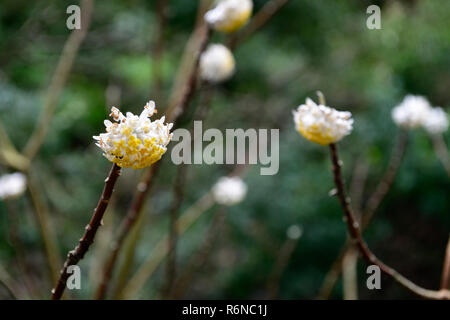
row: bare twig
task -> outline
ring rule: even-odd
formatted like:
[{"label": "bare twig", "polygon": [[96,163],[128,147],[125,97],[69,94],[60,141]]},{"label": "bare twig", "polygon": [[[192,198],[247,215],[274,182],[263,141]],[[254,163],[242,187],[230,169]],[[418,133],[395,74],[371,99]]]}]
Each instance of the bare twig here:
[{"label": "bare twig", "polygon": [[286,269],[294,251],[298,244],[299,238],[292,239],[288,237],[280,249],[276,259],[276,261],[268,281],[267,285],[268,299],[276,299],[278,296],[280,287],[280,283],[283,273]]},{"label": "bare twig", "polygon": [[346,253],[345,257],[343,258],[342,265],[343,290],[343,296],[344,300],[358,300],[357,271],[358,251],[355,246],[352,246]]},{"label": "bare twig", "polygon": [[358,223],[355,219],[350,204],[350,200],[346,194],[344,182],[341,171],[341,161],[339,160],[337,148],[336,144],[332,143],[330,146],[330,152],[334,182],[337,189],[337,194],[344,216],[350,236],[355,243],[363,257],[368,263],[376,265],[385,273],[393,278],[398,283],[416,295],[428,299],[450,299],[450,290],[445,290],[435,291],[422,288],[379,260],[370,250],[366,243],[361,236],[360,227]]},{"label": "bare twig", "polygon": [[93,242],[98,229],[102,223],[102,219],[105,212],[114,189],[114,186],[121,173],[121,168],[114,163],[105,181],[105,185],[101,196],[88,225],[86,226],[84,235],[80,240],[78,246],[73,250],[68,253],[66,262],[65,262],[58,281],[55,288],[52,291],[52,299],[57,300],[61,298],[65,289],[67,280],[69,276],[68,267],[72,265],[76,265],[84,256]]},{"label": "bare twig", "polygon": [[[197,84],[198,68],[200,56],[206,48],[208,42],[211,35],[211,31],[204,21],[203,16],[212,1],[208,0],[201,0],[199,8],[197,18],[196,28],[188,42],[181,65],[172,90],[172,94],[169,100],[167,112],[167,120],[170,122],[175,122],[188,106],[193,96]],[[143,207],[151,185],[154,174],[146,173],[139,185],[146,186],[143,192],[138,190],[132,205],[132,210],[127,214],[139,215]],[[121,245],[121,241],[117,241],[117,246],[114,247],[109,259],[108,258],[107,266],[102,286],[106,287],[110,279]],[[272,14],[267,16],[263,19],[247,34],[247,38],[253,32],[257,31],[263,25],[276,13],[278,9]],[[118,239],[126,237],[132,225],[128,228],[124,229],[119,232]],[[102,298],[105,296],[106,288],[97,291],[97,297]],[[195,58],[193,62],[191,60],[193,54]],[[236,43],[234,47],[241,43]],[[262,17],[266,15],[261,13]]]},{"label": "bare twig", "polygon": [[153,57],[153,64],[152,62],[153,71],[155,94],[154,101],[162,101],[163,93],[162,95],[163,87],[163,73],[162,69],[163,65],[163,59],[165,44],[165,30],[167,22],[168,0],[156,0],[156,8],[158,24],[157,35],[156,44],[155,42]]},{"label": "bare twig", "polygon": [[61,264],[61,260],[56,240],[57,238],[55,233],[55,229],[51,221],[49,210],[42,194],[41,188],[33,173],[30,170],[27,175],[27,185],[32,203],[35,210],[35,216],[40,230],[48,262],[50,277],[53,284],[58,280],[58,272]]},{"label": "bare twig", "polygon": [[[153,251],[130,279],[122,292],[122,298],[134,297],[141,289],[166,256],[168,250],[167,241],[168,237],[166,236],[158,242]],[[204,212],[211,208],[215,203],[211,190],[209,191],[190,207],[180,217],[177,221],[177,229],[179,237],[183,234],[202,216]],[[233,171],[228,176],[244,176],[249,165],[237,165]]]},{"label": "bare twig", "polygon": [[[145,261],[131,278],[123,290],[121,297],[126,298],[135,296],[140,290],[149,278],[161,263],[167,254],[168,250],[168,236],[166,236],[158,242],[149,256]],[[194,204],[178,219],[177,224],[178,235],[180,236],[190,228],[190,226],[200,218],[202,214],[214,205],[214,200],[211,193],[208,192]]]},{"label": "bare twig", "polygon": [[[369,198],[361,216],[362,220],[362,232],[365,231],[372,220],[378,208],[388,193],[394,181],[404,157],[407,144],[408,136],[407,132],[403,131],[400,131],[397,136],[396,141],[389,162],[388,166],[380,181],[374,191]],[[348,251],[352,248],[350,241],[347,239],[338,256],[335,260],[327,273],[327,274],[317,297],[318,300],[326,299],[330,296],[342,270],[342,262]]]},{"label": "bare twig", "polygon": [[182,164],[178,166],[177,171],[176,179],[174,185],[174,199],[172,202],[171,208],[169,210],[169,228],[168,249],[168,253],[166,267],[166,283],[163,292],[163,297],[169,297],[169,296],[174,284],[176,276],[176,255],[178,232],[176,226],[179,213],[182,203],[184,196],[184,192],[186,180],[186,166]]},{"label": "bare twig", "polygon": [[450,289],[450,236],[449,238],[445,255],[443,268],[441,285],[441,289]]},{"label": "bare twig", "polygon": [[183,271],[178,278],[169,297],[172,299],[181,299],[191,284],[195,276],[195,274],[207,261],[216,240],[220,234],[223,226],[226,214],[226,210],[222,205],[215,214],[201,246],[196,253],[192,257],[183,269]]},{"label": "bare twig", "polygon": [[146,196],[151,186],[152,177],[156,174],[160,166],[160,161],[151,166],[150,168],[146,169],[142,181],[137,186],[132,203],[127,213],[118,230],[118,234],[111,247],[111,251],[108,256],[105,266],[105,270],[96,293],[96,299],[104,299],[106,295],[110,278],[111,278],[115,264],[117,260],[119,252],[126,238],[133,226],[135,222],[139,217],[139,214],[145,202]]},{"label": "bare twig", "polygon": [[43,143],[50,126],[55,110],[71,69],[80,47],[87,33],[90,24],[91,16],[93,9],[93,0],[82,0],[81,5],[81,29],[72,31],[63,48],[63,50],[53,75],[51,81],[40,117],[35,129],[24,149],[23,154],[31,160],[38,152]]},{"label": "bare twig", "polygon": [[450,177],[450,155],[442,134],[430,134],[434,149],[437,156],[440,160],[446,171],[449,177]]},{"label": "bare twig", "polygon": [[228,45],[230,49],[234,49],[240,44],[250,37],[254,33],[264,26],[281,8],[289,2],[289,0],[269,0],[254,16],[248,25],[240,32],[233,36],[230,40]]},{"label": "bare twig", "polygon": [[[124,240],[127,236],[129,232],[140,213],[145,203],[146,198],[152,184],[153,178],[159,167],[159,163],[147,169],[141,181],[138,185],[132,205],[129,210],[122,225],[123,226],[119,231],[117,239],[108,259],[102,281],[97,291],[96,297],[102,300],[105,296],[110,278],[114,268],[117,258],[119,252]],[[173,110],[168,110],[167,119],[168,122],[175,122],[188,106],[193,95],[196,84],[198,67],[198,63],[201,54],[205,49],[209,38],[210,32],[208,28],[204,28],[203,41],[201,42],[201,46],[197,54],[197,59],[196,66],[192,71],[185,88],[184,93],[178,105]]]}]

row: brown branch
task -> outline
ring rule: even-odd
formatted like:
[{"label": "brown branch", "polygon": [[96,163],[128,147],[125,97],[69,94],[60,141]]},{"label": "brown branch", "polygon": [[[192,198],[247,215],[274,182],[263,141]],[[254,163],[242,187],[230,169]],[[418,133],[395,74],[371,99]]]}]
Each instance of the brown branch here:
[{"label": "brown branch", "polygon": [[207,261],[224,224],[224,222],[226,215],[226,210],[222,205],[214,216],[201,246],[196,254],[194,254],[187,264],[182,273],[178,278],[169,297],[172,299],[181,299],[195,277],[195,274]]},{"label": "brown branch", "polygon": [[353,241],[366,261],[371,264],[376,265],[385,273],[393,278],[398,283],[416,295],[428,299],[450,299],[450,290],[445,290],[435,291],[422,288],[403,276],[395,270],[385,264],[372,253],[361,235],[359,223],[355,219],[350,204],[350,200],[346,194],[344,182],[341,171],[342,164],[338,156],[337,146],[334,143],[330,145],[330,152],[334,182],[337,189],[337,195],[342,209],[349,233]]},{"label": "brown branch", "polygon": [[[406,131],[400,131],[397,136],[395,144],[390,158],[388,166],[384,174],[374,191],[369,198],[361,216],[362,220],[362,233],[366,230],[370,223],[373,219],[378,208],[391,188],[403,160],[406,149],[408,139],[408,135]],[[338,256],[332,264],[327,274],[317,297],[320,300],[327,299],[330,295],[341,273],[343,260],[347,253],[352,247],[351,242],[347,239]]]},{"label": "brown branch", "polygon": [[65,262],[58,281],[55,288],[52,291],[52,300],[60,300],[65,289],[67,280],[69,276],[68,267],[72,265],[76,265],[84,256],[93,242],[97,231],[101,224],[103,216],[105,212],[114,189],[114,186],[121,173],[121,168],[114,163],[105,181],[105,185],[101,196],[88,225],[86,226],[84,235],[79,241],[79,243],[76,248],[68,253],[66,262]]},{"label": "brown branch", "polygon": [[23,151],[24,155],[31,159],[37,154],[44,141],[46,135],[49,129],[56,107],[61,95],[74,61],[81,45],[87,33],[90,24],[92,11],[93,11],[93,0],[83,0],[81,3],[81,29],[75,29],[70,35],[66,42],[52,78],[40,117],[35,129]]},{"label": "brown branch", "polygon": [[276,299],[278,296],[280,287],[280,283],[283,273],[286,269],[294,251],[298,244],[299,238],[295,239],[288,238],[285,242],[280,249],[274,266],[268,281],[267,288],[268,295],[268,299]]},{"label": "brown branch", "polygon": [[437,156],[441,162],[449,177],[450,177],[450,155],[442,134],[430,134],[434,149]]},{"label": "brown branch", "polygon": [[156,0],[156,8],[158,24],[156,41],[154,49],[153,60],[152,67],[153,65],[153,71],[155,94],[154,101],[162,101],[163,93],[162,95],[163,87],[163,73],[162,69],[163,65],[163,58],[165,46],[165,33],[167,21],[168,0]]},{"label": "brown branch", "polygon": [[256,13],[249,23],[242,31],[231,37],[229,41],[228,46],[231,50],[235,49],[235,48],[247,39],[254,33],[264,26],[281,8],[289,2],[289,0],[271,0],[266,2],[264,6]]},{"label": "brown branch", "polygon": [[184,192],[186,181],[186,165],[180,164],[177,169],[176,179],[174,185],[174,199],[172,202],[171,208],[169,210],[169,229],[168,248],[168,252],[166,266],[166,282],[165,287],[163,290],[163,297],[169,297],[171,292],[172,291],[176,276],[176,255],[178,232],[176,225],[182,203],[184,196]]},{"label": "brown branch", "polygon": [[377,186],[375,190],[370,197],[364,210],[362,224],[363,231],[367,227],[373,218],[374,214],[385,197],[388,193],[396,177],[404,156],[407,144],[408,137],[408,133],[402,129],[398,134],[394,148],[387,168],[381,180]]},{"label": "brown branch", "polygon": [[139,216],[139,214],[145,202],[146,196],[151,186],[152,177],[156,174],[160,166],[160,162],[159,161],[145,171],[142,181],[138,184],[130,207],[118,230],[118,235],[112,245],[111,250],[105,264],[105,271],[102,276],[102,278],[96,292],[95,299],[105,299],[108,288],[109,282],[112,275],[118,256],[120,250],[123,245],[126,238]]},{"label": "brown branch", "polygon": [[[144,205],[155,175],[159,167],[159,163],[147,169],[140,183],[138,184],[134,199],[130,208],[119,231],[118,235],[107,261],[104,274],[96,294],[96,299],[104,299],[111,276],[120,250],[126,237],[137,219]],[[197,79],[199,60],[201,55],[205,49],[210,35],[209,28],[204,28],[204,37],[197,55],[195,67],[191,72],[188,82],[185,87],[184,92],[180,101],[176,108],[172,110],[168,110],[167,121],[175,123],[179,116],[184,112],[193,96],[195,90]]]},{"label": "brown branch", "polygon": [[[168,122],[175,122],[183,114],[190,102],[194,94],[197,84],[198,68],[201,55],[205,50],[211,35],[211,31],[207,25],[203,22],[203,15],[209,6],[210,0],[203,0],[200,4],[197,20],[197,27],[192,36],[192,44],[190,40],[185,51],[189,52],[193,43],[197,45],[197,49],[194,49],[195,60],[183,85],[180,86],[182,94],[178,97],[178,87],[177,80],[174,86],[172,97],[167,112],[167,118]],[[110,278],[116,262],[118,253],[120,250],[123,241],[117,241],[107,261],[106,271],[100,286],[97,292],[97,298],[104,298]],[[149,187],[152,183],[153,174],[147,172],[144,176],[139,185],[146,186],[143,192],[138,191],[138,195],[133,202],[132,208],[127,215],[132,214],[134,217],[139,215],[145,203],[145,200],[148,194]],[[266,19],[258,19],[260,22],[254,27],[252,33],[262,27],[276,12],[278,9],[272,15],[268,15]],[[132,223],[129,228],[122,229],[119,233],[118,239],[125,238],[132,226]],[[180,68],[184,70],[183,62]],[[184,73],[180,70],[179,74]],[[238,44],[236,42],[235,48]],[[266,15],[261,13],[262,16]]]},{"label": "brown branch", "polygon": [[450,289],[450,236],[448,241],[445,255],[443,268],[441,285],[441,289]]},{"label": "brown branch", "polygon": [[27,171],[27,186],[32,204],[34,208],[34,214],[36,218],[41,236],[42,236],[43,243],[48,263],[50,278],[53,284],[58,278],[58,272],[61,264],[61,260],[55,234],[55,229],[50,217],[48,205],[44,199],[39,181],[35,177],[32,171]]}]

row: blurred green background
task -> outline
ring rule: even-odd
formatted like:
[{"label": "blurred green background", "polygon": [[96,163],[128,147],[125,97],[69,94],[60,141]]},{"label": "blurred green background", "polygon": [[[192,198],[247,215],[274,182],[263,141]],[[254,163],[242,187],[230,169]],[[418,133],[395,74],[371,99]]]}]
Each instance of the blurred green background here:
[{"label": "blurred green background", "polygon": [[[306,141],[295,131],[291,111],[319,89],[326,94],[328,105],[354,113],[354,131],[340,145],[346,180],[350,182],[358,162],[367,165],[368,173],[363,201],[371,194],[387,165],[398,129],[391,119],[391,109],[409,93],[426,95],[433,104],[448,110],[450,98],[450,2],[446,0],[423,1],[291,0],[269,23],[239,46],[235,51],[236,73],[232,79],[215,88],[204,128],[280,128],[280,170],[276,176],[260,176],[258,166],[251,166],[245,179],[250,191],[243,202],[228,209],[225,226],[204,266],[198,270],[185,298],[266,298],[268,282],[290,225],[302,225],[303,233],[281,277],[278,299],[315,299],[325,276],[346,238],[346,231],[337,199],[327,195],[333,186],[327,149]],[[31,168],[38,180],[56,232],[60,253],[63,257],[78,241],[97,201],[110,164],[94,144],[92,136],[104,130],[103,123],[113,103],[124,111],[140,113],[145,102],[155,98],[154,59],[157,21],[154,1],[134,0],[96,1],[91,27],[75,61],[43,147]],[[382,204],[365,237],[377,256],[426,288],[438,288],[450,223],[450,181],[434,152],[428,135],[422,130],[411,131],[405,160],[390,193]],[[0,120],[17,149],[22,149],[34,128],[54,69],[70,31],[66,28],[66,8],[74,1],[7,1],[0,2]],[[118,183],[113,201],[93,247],[82,262],[82,291],[71,291],[74,298],[90,299],[96,287],[107,247],[132,198],[132,192],[142,172],[126,169]],[[145,218],[131,269],[132,274],[151,253],[155,243],[166,234],[176,169],[170,160],[170,147],[144,211]],[[197,1],[170,0],[162,61],[162,94],[156,102],[160,117],[164,110],[185,45],[195,24]],[[25,195],[12,202],[13,216],[26,250],[26,259],[30,264],[29,276],[39,289],[35,297],[47,298],[51,286],[42,244],[29,196]],[[187,169],[187,189],[181,213],[203,195],[219,178],[233,170],[230,166],[189,165]],[[200,246],[217,207],[213,207],[179,241],[177,267],[181,271]],[[20,284],[23,278],[16,265],[16,253],[8,239],[11,222],[6,214],[7,206],[4,201],[0,203],[0,264]],[[388,277],[382,276],[382,290],[369,291],[366,287],[366,263],[358,263],[359,297],[363,299],[415,298]],[[165,280],[163,263],[135,298],[158,298]],[[366,9],[371,3],[381,6],[382,30],[368,30]],[[340,280],[330,298],[342,299],[342,284]],[[227,36],[214,33],[212,41],[226,43]],[[194,98],[191,108],[202,103],[202,93]],[[266,0],[255,0],[255,11],[262,7]],[[0,174],[11,172],[10,168],[0,165]],[[180,123],[187,127],[193,115]],[[8,295],[0,289],[0,299]]]}]

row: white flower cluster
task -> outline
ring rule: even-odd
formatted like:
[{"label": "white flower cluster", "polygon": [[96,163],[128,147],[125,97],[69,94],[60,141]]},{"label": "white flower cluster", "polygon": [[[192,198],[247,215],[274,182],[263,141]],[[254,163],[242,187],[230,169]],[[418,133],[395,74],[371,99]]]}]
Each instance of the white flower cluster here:
[{"label": "white flower cluster", "polygon": [[22,173],[16,172],[17,173],[7,174],[0,177],[0,199],[14,198],[23,194],[26,188],[26,177]]},{"label": "white flower cluster", "polygon": [[208,11],[205,15],[205,19],[210,26],[214,29],[221,32],[232,32],[242,27],[247,21],[250,17],[252,13],[253,8],[253,4],[252,0],[221,0],[216,7]]},{"label": "white flower cluster", "polygon": [[105,120],[106,132],[93,137],[97,141],[96,145],[102,149],[106,158],[121,167],[138,169],[147,167],[158,161],[167,150],[166,146],[170,141],[172,137],[171,129],[173,124],[164,124],[165,117],[152,122],[149,118],[156,112],[154,101],[151,101],[146,104],[142,113],[138,116],[128,112],[125,117],[117,108],[113,107],[110,115],[116,122]]},{"label": "white flower cluster", "polygon": [[408,129],[412,129],[420,127],[423,125],[426,118],[431,107],[430,103],[426,98],[421,96],[407,95],[401,103],[392,110],[392,117],[395,123],[399,126]]},{"label": "white flower cluster", "polygon": [[236,204],[240,202],[245,198],[247,191],[247,185],[238,177],[223,177],[213,186],[212,190],[213,196],[216,202],[219,204],[230,206]]},{"label": "white flower cluster", "polygon": [[210,44],[207,49],[201,56],[199,68],[200,68],[200,75],[203,80],[209,82],[214,83],[218,83],[226,80],[230,78],[233,74],[235,70],[235,60],[230,50],[225,46],[221,44]]},{"label": "white flower cluster", "polygon": [[438,107],[434,107],[429,110],[428,115],[424,123],[424,127],[429,133],[434,134],[439,134],[444,132],[448,130],[449,124],[449,122],[448,117],[446,113],[442,108]]},{"label": "white flower cluster", "polygon": [[425,128],[429,133],[434,134],[445,132],[448,128],[449,124],[447,115],[441,107],[432,107],[430,103],[425,97],[421,96],[407,95],[401,103],[392,110],[392,117],[395,123],[399,126],[406,129],[413,129],[421,127]]},{"label": "white flower cluster", "polygon": [[306,100],[306,104],[300,105],[296,111],[293,111],[293,115],[297,130],[307,139],[321,145],[327,145],[338,141],[350,134],[353,128],[353,123],[352,114],[349,112],[341,111],[322,105],[318,105],[308,97]]}]

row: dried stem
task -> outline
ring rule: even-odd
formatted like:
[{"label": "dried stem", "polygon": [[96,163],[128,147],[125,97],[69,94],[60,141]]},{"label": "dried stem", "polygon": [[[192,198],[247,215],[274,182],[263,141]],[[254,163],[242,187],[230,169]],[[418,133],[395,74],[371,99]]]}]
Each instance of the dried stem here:
[{"label": "dried stem", "polygon": [[[211,31],[208,26],[204,23],[203,18],[204,13],[210,5],[211,0],[204,0],[200,2],[197,20],[197,26],[187,45],[185,52],[186,59],[191,57],[193,51],[195,57],[193,66],[187,67],[188,63],[182,63],[172,91],[172,95],[167,112],[167,121],[174,122],[183,114],[190,102],[194,94],[197,83],[198,69],[201,54],[205,51],[208,42],[211,35]],[[116,262],[118,253],[120,250],[123,241],[117,241],[111,253],[107,263],[106,271],[104,275],[101,284],[104,288],[99,287],[97,294],[97,298],[104,298],[110,278]],[[127,215],[130,214],[137,216],[140,214],[152,182],[153,174],[149,173],[147,168],[147,172],[144,176],[139,185],[146,186],[144,192],[136,191],[140,195],[135,196],[135,201],[133,201],[132,208]],[[257,19],[259,21],[246,36],[247,37],[264,25],[278,10],[281,6],[269,15],[261,13],[261,16],[266,17]],[[119,233],[118,239],[125,238],[131,228],[132,224],[129,228],[122,229]],[[187,78],[184,78],[184,72],[189,69]],[[232,47],[235,48],[241,43],[239,42]],[[264,12],[269,12],[265,9],[263,7]]]},{"label": "dried stem", "polygon": [[356,245],[364,258],[368,263],[376,265],[385,273],[393,278],[394,280],[407,289],[418,296],[428,299],[450,299],[450,290],[444,290],[436,291],[425,289],[417,285],[396,271],[385,264],[372,253],[361,235],[359,223],[355,219],[350,204],[350,199],[347,197],[341,171],[342,164],[338,156],[337,146],[334,143],[330,145],[330,151],[334,181],[337,190],[337,194],[341,207],[343,211],[348,230],[352,240]]},{"label": "dried stem", "polygon": [[141,210],[145,202],[146,196],[151,186],[152,177],[156,174],[160,166],[160,162],[158,162],[145,171],[142,181],[137,186],[132,203],[126,215],[119,228],[118,235],[112,245],[111,250],[105,264],[105,272],[104,272],[95,296],[96,299],[104,299],[106,295],[109,283],[111,277],[120,251],[126,238],[139,216]]},{"label": "dried stem", "polygon": [[[134,297],[161,263],[168,252],[168,237],[166,236],[159,241],[143,264],[130,279],[122,292],[122,298]],[[206,211],[214,205],[214,200],[211,193],[208,192],[187,210],[177,221],[177,227],[176,225],[179,237],[191,227],[202,215]]]},{"label": "dried stem", "polygon": [[98,229],[102,223],[102,219],[107,207],[114,189],[114,186],[121,173],[121,168],[114,163],[105,181],[105,185],[101,196],[88,225],[86,226],[84,235],[79,241],[79,243],[76,248],[68,253],[66,262],[65,262],[58,281],[55,288],[52,291],[52,300],[60,300],[65,289],[67,280],[69,276],[68,267],[72,265],[76,265],[84,256],[93,242]]},{"label": "dried stem", "polygon": [[196,253],[192,257],[184,268],[183,271],[177,279],[169,298],[174,299],[181,299],[191,284],[195,276],[195,274],[207,261],[214,245],[221,232],[222,227],[223,227],[226,215],[226,209],[222,205],[215,214],[201,246]]},{"label": "dried stem", "polygon": [[442,134],[433,134],[431,135],[430,135],[433,145],[436,154],[442,163],[449,177],[450,177],[450,155]]},{"label": "dried stem", "polygon": [[352,246],[347,252],[342,262],[342,267],[343,289],[343,296],[344,300],[357,300],[358,298],[357,271],[358,251],[356,247]]},{"label": "dried stem", "polygon": [[[403,160],[407,144],[408,138],[407,132],[402,130],[398,134],[396,140],[389,162],[388,166],[380,181],[374,191],[369,198],[361,216],[362,220],[362,232],[364,232],[372,220],[378,208],[388,193],[394,181]],[[351,241],[347,240],[339,254],[328,271],[317,298],[321,300],[326,299],[330,296],[342,270],[342,262],[347,253],[352,248]]]},{"label": "dried stem", "polygon": [[[140,183],[138,184],[134,199],[121,227],[114,245],[106,263],[105,272],[102,277],[102,280],[96,294],[96,299],[104,299],[113,270],[120,250],[126,237],[140,214],[144,205],[154,177],[159,167],[159,163],[147,169]],[[174,110],[168,110],[167,119],[168,122],[175,122],[188,106],[193,96],[197,80],[198,67],[200,56],[205,49],[210,35],[209,29],[205,28],[199,51],[198,51],[195,65],[190,75],[180,102]]]},{"label": "dried stem", "polygon": [[156,4],[157,20],[158,20],[157,37],[154,49],[152,67],[153,65],[153,71],[155,94],[154,101],[162,101],[163,93],[163,70],[162,72],[164,50],[165,48],[165,33],[167,21],[168,0],[157,0]]},{"label": "dried stem", "polygon": [[35,129],[24,149],[23,154],[31,160],[37,154],[45,139],[47,133],[57,105],[71,69],[80,47],[87,33],[90,24],[91,16],[93,9],[93,0],[83,0],[81,3],[81,20],[82,24],[81,29],[72,31],[63,48],[63,50],[53,75],[39,120]]},{"label": "dried stem", "polygon": [[58,280],[58,274],[61,264],[61,260],[56,240],[55,229],[51,221],[49,210],[42,194],[42,191],[39,183],[31,172],[30,170],[27,175],[27,185],[34,210],[35,215],[43,241],[45,251],[48,262],[50,277],[53,284]]},{"label": "dried stem", "polygon": [[448,241],[445,255],[443,268],[441,285],[441,289],[450,289],[450,236]]},{"label": "dried stem", "polygon": [[272,299],[272,300],[277,298],[279,293],[280,283],[283,273],[286,269],[294,251],[298,244],[299,238],[296,239],[288,238],[286,240],[280,249],[274,266],[268,281],[267,288],[268,295],[268,299]]},{"label": "dried stem", "polygon": [[[134,297],[140,290],[163,260],[167,253],[168,249],[167,245],[168,237],[166,236],[158,242],[153,251],[148,257],[142,265],[131,278],[125,287],[122,293],[122,298]],[[215,202],[211,191],[209,191],[182,214],[178,220],[176,226],[179,237],[183,234],[209,209],[215,204]],[[238,165],[228,176],[241,176],[245,175],[248,165]]]},{"label": "dried stem", "polygon": [[176,276],[176,251],[177,245],[178,231],[176,226],[180,208],[184,197],[184,192],[186,181],[186,166],[182,164],[178,166],[177,171],[176,179],[174,185],[174,199],[172,203],[171,207],[169,211],[169,227],[168,250],[168,254],[166,266],[166,282],[165,287],[163,291],[163,297],[167,297],[169,296],[174,284]]},{"label": "dried stem", "polygon": [[271,0],[266,2],[264,6],[254,15],[247,27],[246,27],[240,32],[231,38],[228,45],[230,49],[234,49],[248,38],[254,33],[265,25],[280,9],[290,1],[288,0]]}]

